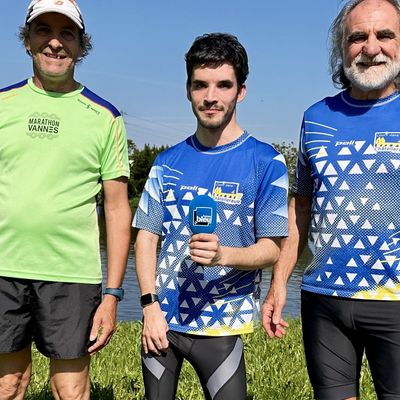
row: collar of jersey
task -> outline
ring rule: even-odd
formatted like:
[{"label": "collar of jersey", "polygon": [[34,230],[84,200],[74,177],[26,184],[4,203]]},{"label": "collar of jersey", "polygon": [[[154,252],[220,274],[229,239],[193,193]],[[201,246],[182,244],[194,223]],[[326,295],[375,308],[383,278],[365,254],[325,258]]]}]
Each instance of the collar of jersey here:
[{"label": "collar of jersey", "polygon": [[342,99],[347,105],[359,108],[362,107],[370,108],[373,107],[377,107],[382,106],[393,101],[399,97],[400,93],[396,90],[390,95],[386,97],[372,100],[358,100],[353,98],[349,95],[347,91],[345,91],[341,92],[341,95]]},{"label": "collar of jersey", "polygon": [[46,91],[37,87],[33,82],[33,78],[29,78],[31,79],[28,79],[28,86],[34,91],[40,94],[50,97],[60,98],[73,97],[80,94],[84,88],[81,84],[77,90],[71,92],[65,93],[60,93],[56,92]]},{"label": "collar of jersey", "polygon": [[224,145],[213,147],[207,147],[202,145],[197,138],[195,134],[191,136],[191,142],[194,148],[198,151],[204,153],[211,154],[211,155],[223,153],[231,150],[236,148],[248,139],[251,135],[245,130],[242,135],[232,142],[228,143]]}]

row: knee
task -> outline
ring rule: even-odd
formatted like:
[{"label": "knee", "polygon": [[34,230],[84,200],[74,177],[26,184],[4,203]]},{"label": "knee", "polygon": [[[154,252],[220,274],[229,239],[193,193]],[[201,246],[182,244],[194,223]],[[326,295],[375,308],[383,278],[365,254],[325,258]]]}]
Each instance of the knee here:
[{"label": "knee", "polygon": [[0,377],[0,400],[10,400],[19,398],[23,398],[24,394],[29,383],[30,375],[22,373],[17,373],[13,374],[10,374]]},{"label": "knee", "polygon": [[53,394],[56,399],[63,400],[90,400],[90,386],[88,382],[84,384],[80,384],[76,383],[72,384],[63,384],[52,382],[51,386]]}]

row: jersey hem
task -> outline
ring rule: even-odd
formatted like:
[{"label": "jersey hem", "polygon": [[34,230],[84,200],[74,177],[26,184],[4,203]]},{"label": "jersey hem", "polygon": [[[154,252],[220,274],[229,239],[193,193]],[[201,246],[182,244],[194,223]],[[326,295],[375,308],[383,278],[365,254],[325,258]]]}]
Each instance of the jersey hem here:
[{"label": "jersey hem", "polygon": [[94,284],[98,284],[102,282],[101,276],[96,278],[84,277],[86,278],[79,277],[63,276],[63,277],[52,275],[45,275],[47,276],[31,273],[16,273],[15,271],[11,272],[3,271],[0,270],[0,277],[23,279],[42,281],[69,283]]}]

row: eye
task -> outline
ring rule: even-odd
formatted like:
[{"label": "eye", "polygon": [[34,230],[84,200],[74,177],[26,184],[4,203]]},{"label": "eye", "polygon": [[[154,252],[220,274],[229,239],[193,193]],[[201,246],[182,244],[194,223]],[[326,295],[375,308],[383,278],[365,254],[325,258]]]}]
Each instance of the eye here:
[{"label": "eye", "polygon": [[199,90],[205,88],[206,88],[206,84],[203,82],[196,81],[192,83],[192,90]]},{"label": "eye", "polygon": [[378,32],[377,37],[378,40],[382,41],[386,41],[391,40],[395,38],[395,36],[394,32],[390,31],[380,31],[382,32]]},{"label": "eye", "polygon": [[233,86],[233,82],[229,81],[223,81],[219,83],[218,87],[222,89],[231,89]]},{"label": "eye", "polygon": [[354,33],[348,36],[347,41],[352,44],[356,44],[364,42],[366,39],[367,41],[367,35],[363,33],[359,32],[360,33]]},{"label": "eye", "polygon": [[75,32],[68,30],[63,30],[61,33],[62,38],[67,41],[71,41],[75,40],[76,36]]},{"label": "eye", "polygon": [[35,30],[35,32],[39,35],[44,35],[42,36],[49,34],[50,30],[50,28],[46,26],[38,26]]}]

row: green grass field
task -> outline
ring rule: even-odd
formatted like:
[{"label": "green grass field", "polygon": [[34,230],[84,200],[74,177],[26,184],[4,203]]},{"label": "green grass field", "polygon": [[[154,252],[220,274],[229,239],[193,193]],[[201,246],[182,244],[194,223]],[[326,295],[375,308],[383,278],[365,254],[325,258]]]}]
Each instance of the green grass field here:
[{"label": "green grass field", "polygon": [[[253,335],[244,335],[248,385],[248,391],[247,400],[307,400],[312,399],[312,390],[308,380],[303,353],[301,337],[301,326],[299,320],[291,320],[287,336],[283,339],[268,339],[260,326]],[[121,400],[142,399],[144,393],[141,375],[140,354],[140,336],[141,326],[139,322],[134,323],[120,323],[116,332],[109,345],[97,355],[93,357],[91,371],[91,399],[107,400],[116,399]],[[48,361],[35,351],[33,373],[29,390],[26,399],[31,400],[46,400],[52,398],[48,385]],[[190,365],[185,363],[180,379],[177,396],[178,400],[200,400],[204,399],[196,374]],[[376,400],[368,368],[364,365],[362,370],[361,389],[361,400]]]}]

